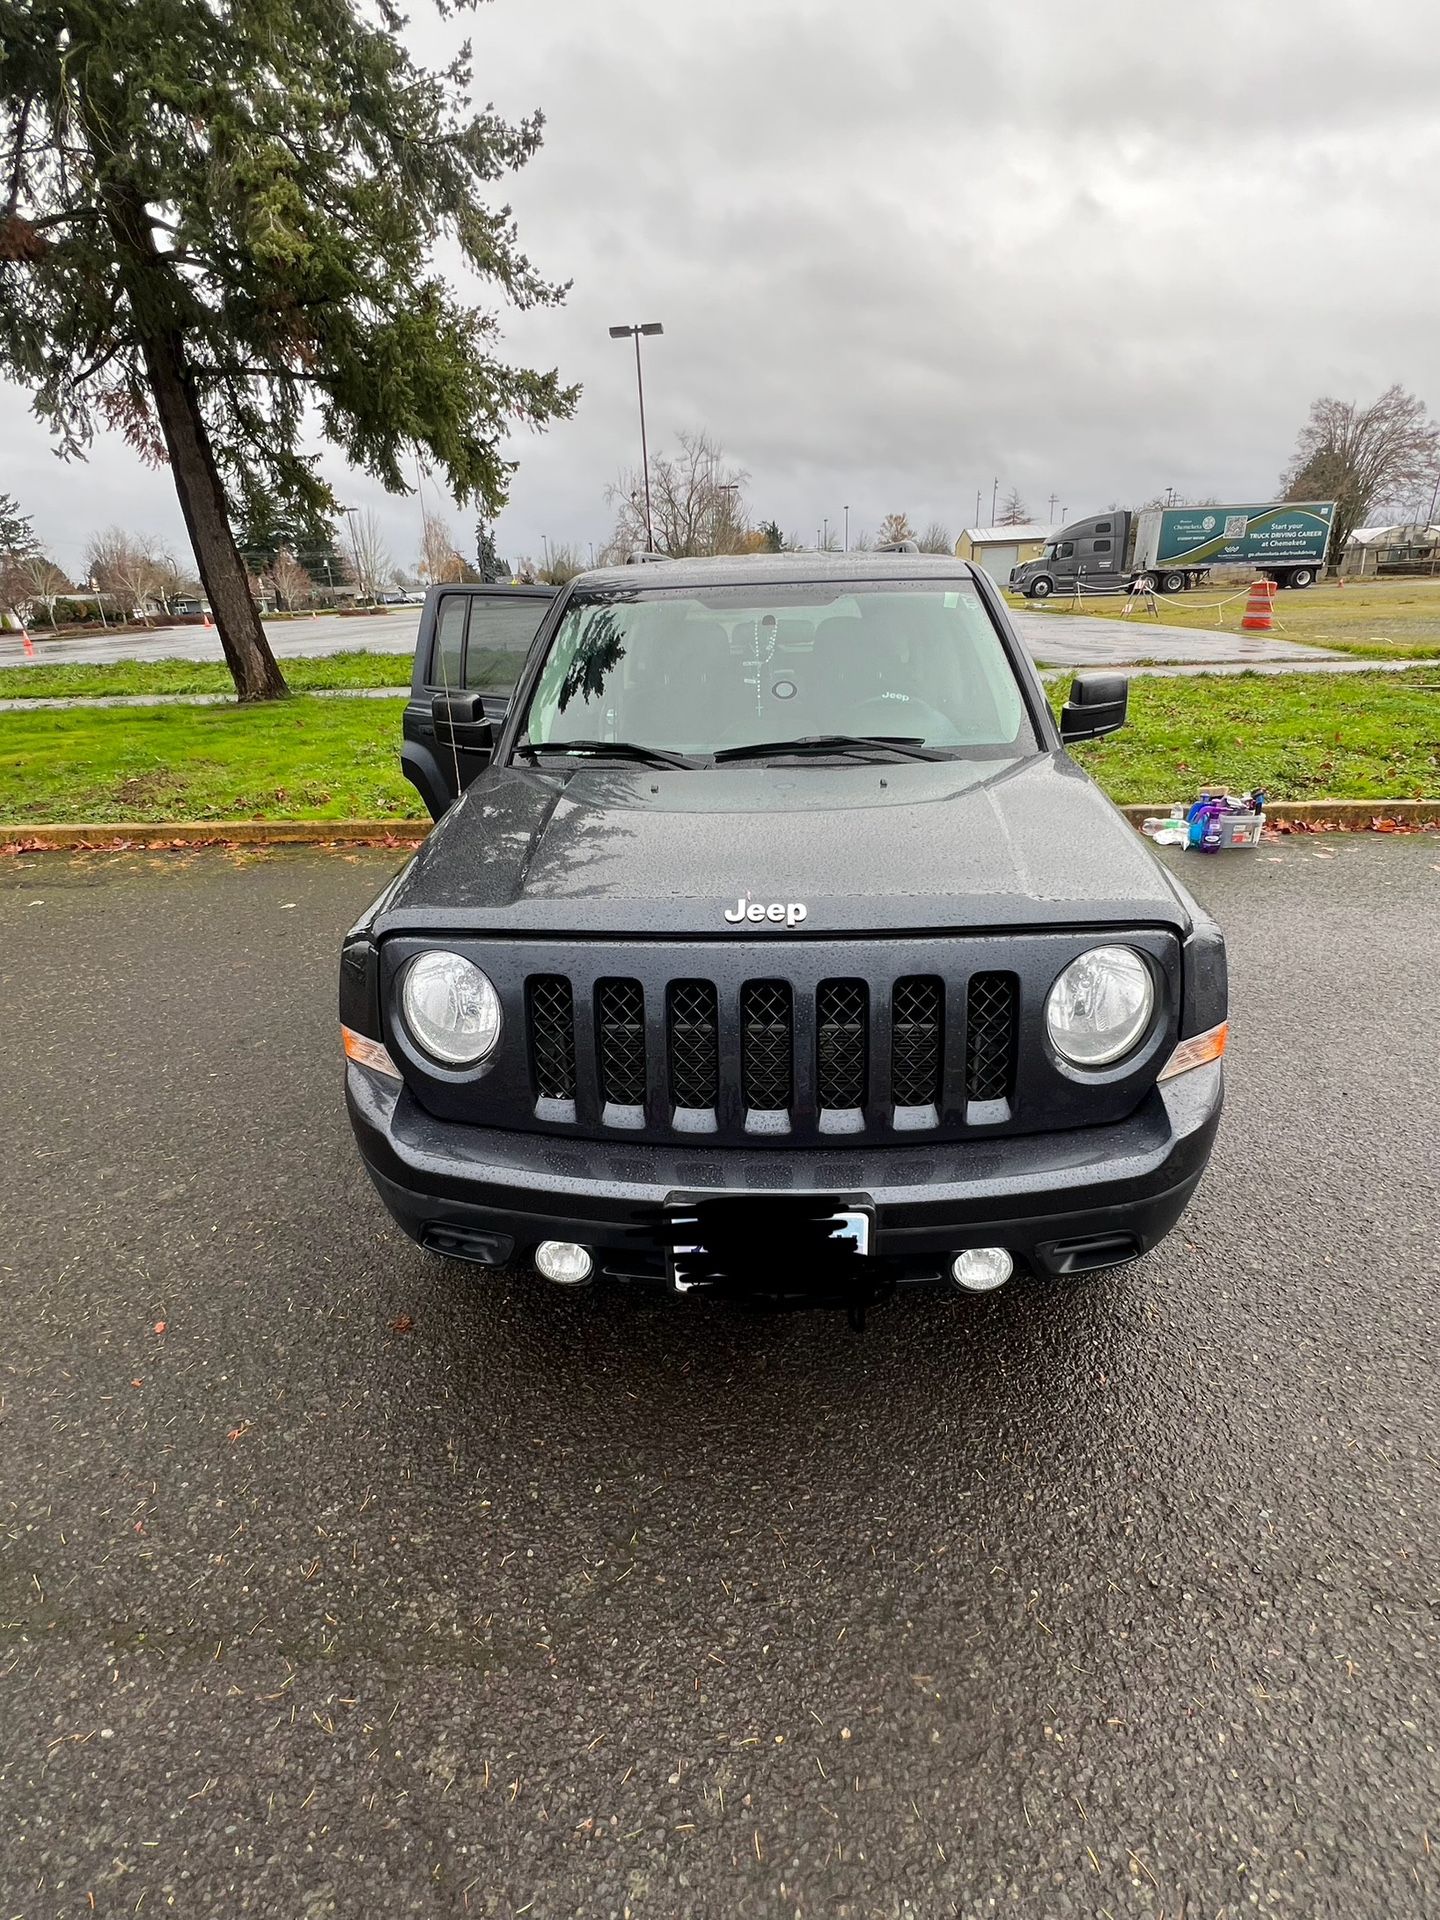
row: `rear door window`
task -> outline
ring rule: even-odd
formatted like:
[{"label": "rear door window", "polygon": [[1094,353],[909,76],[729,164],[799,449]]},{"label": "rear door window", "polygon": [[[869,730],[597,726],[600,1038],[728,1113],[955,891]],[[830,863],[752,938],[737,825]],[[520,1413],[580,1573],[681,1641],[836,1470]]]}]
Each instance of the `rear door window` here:
[{"label": "rear door window", "polygon": [[519,594],[513,599],[479,595],[471,596],[463,680],[467,690],[501,693],[512,691],[535,636],[551,605],[550,598]]},{"label": "rear door window", "polygon": [[436,623],[428,683],[440,689],[460,690],[463,686],[463,660],[468,596],[447,593],[441,600]]}]

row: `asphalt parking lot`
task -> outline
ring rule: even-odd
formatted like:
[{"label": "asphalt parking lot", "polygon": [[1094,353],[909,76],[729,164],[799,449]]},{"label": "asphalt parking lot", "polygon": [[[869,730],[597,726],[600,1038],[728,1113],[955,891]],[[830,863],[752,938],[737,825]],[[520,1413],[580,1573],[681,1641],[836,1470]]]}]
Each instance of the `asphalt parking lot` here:
[{"label": "asphalt parking lot", "polygon": [[[18,632],[0,633],[0,665],[50,664],[55,665],[108,664],[130,661],[153,662],[172,659],[222,662],[224,657],[216,631],[201,625],[184,625],[38,640],[31,655]],[[281,659],[318,657],[345,651],[413,654],[421,608],[409,604],[366,615],[318,614],[312,618],[264,621],[266,634],[274,654]]]},{"label": "asphalt parking lot", "polygon": [[354,1159],[340,1101],[333,986],[336,939],[395,864],[393,853],[46,857],[0,863],[0,1128],[0,1917],[137,1915],[798,1916],[802,1918],[1415,1916],[1440,1910],[1435,1623],[1440,839],[1299,838],[1249,856],[1173,856],[1231,935],[1234,1002],[1229,1108],[1208,1182],[1172,1240],[1130,1273],[1060,1292],[1020,1283],[987,1300],[915,1295],[875,1314],[861,1339],[832,1317],[772,1319],[560,1290],[431,1262],[392,1231]]}]

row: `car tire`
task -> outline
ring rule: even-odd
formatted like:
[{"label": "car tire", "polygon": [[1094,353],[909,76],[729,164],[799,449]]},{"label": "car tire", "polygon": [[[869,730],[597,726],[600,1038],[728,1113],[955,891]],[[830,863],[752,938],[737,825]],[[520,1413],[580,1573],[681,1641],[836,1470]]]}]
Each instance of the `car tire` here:
[{"label": "car tire", "polygon": [[1030,583],[1029,587],[1025,590],[1027,599],[1044,599],[1049,597],[1053,589],[1053,583],[1049,578],[1041,576]]}]

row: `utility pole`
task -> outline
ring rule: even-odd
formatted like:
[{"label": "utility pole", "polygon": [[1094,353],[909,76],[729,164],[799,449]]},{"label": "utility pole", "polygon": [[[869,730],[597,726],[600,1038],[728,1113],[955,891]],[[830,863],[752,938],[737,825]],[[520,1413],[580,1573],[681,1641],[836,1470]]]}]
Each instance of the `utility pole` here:
[{"label": "utility pole", "polygon": [[360,508],[352,506],[343,506],[339,509],[347,518],[351,537],[355,568],[357,600],[363,591],[366,598],[370,598],[368,585],[362,578],[360,550],[354,516],[359,514]]},{"label": "utility pole", "polygon": [[1054,513],[1058,498],[1058,495],[1053,492],[1049,497],[1049,512],[1052,523],[1054,519]]},{"label": "utility pole", "polygon": [[981,491],[977,489],[975,516],[974,524],[978,528],[981,523]]},{"label": "utility pole", "polygon": [[996,516],[998,509],[998,475],[994,481],[992,492],[992,504],[991,525],[993,526],[996,522]]}]

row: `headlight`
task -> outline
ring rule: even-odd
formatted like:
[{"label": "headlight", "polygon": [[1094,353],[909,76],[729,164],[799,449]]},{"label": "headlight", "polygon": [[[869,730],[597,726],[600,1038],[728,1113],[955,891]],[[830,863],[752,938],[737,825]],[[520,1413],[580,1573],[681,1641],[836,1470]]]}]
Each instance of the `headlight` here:
[{"label": "headlight", "polygon": [[1132,948],[1102,945],[1087,952],[1068,965],[1052,986],[1046,1006],[1047,1029],[1054,1047],[1066,1060],[1083,1067],[1101,1067],[1114,1062],[1132,1050],[1148,1027],[1155,1002],[1151,970]]},{"label": "headlight", "polygon": [[488,977],[470,961],[454,953],[437,951],[422,954],[409,965],[404,977],[401,998],[406,1025],[417,1043],[435,1059],[451,1067],[476,1065],[494,1051],[499,1039],[502,1015],[498,994]]}]

